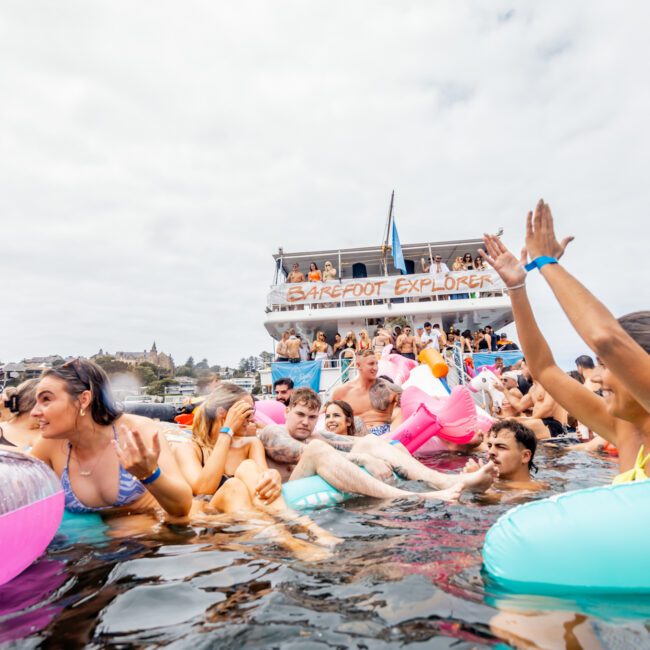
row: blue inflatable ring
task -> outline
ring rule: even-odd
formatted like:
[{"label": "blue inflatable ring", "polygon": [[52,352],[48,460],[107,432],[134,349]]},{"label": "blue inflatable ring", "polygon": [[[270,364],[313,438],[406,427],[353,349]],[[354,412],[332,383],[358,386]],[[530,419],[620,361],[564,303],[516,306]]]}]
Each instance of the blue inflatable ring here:
[{"label": "blue inflatable ring", "polygon": [[535,594],[557,593],[558,589],[575,592],[606,593],[650,593],[650,572],[648,552],[650,541],[650,480],[639,482],[593,488],[566,493],[516,507],[499,518],[486,535],[483,552],[484,570],[498,585],[512,592]]}]

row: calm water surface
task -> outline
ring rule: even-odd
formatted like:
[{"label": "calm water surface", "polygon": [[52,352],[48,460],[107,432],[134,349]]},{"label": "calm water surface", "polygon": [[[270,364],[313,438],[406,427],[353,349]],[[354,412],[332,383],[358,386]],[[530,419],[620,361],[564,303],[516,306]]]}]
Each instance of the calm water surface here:
[{"label": "calm water surface", "polygon": [[[423,504],[411,499],[389,503],[360,498],[341,507],[313,512],[312,517],[323,527],[346,540],[325,560],[313,563],[297,560],[244,523],[221,522],[206,528],[159,527],[154,533],[134,535],[120,529],[114,538],[75,542],[58,535],[45,557],[0,592],[0,645],[19,648],[131,647],[202,648],[451,648],[459,650],[498,647],[569,647],[587,629],[598,638],[602,648],[650,648],[650,600],[636,598],[630,603],[594,599],[578,601],[560,598],[506,597],[482,581],[480,549],[488,527],[514,503],[486,504],[467,496],[461,505]],[[539,453],[540,479],[549,482],[553,489],[536,496],[607,483],[616,469],[609,459],[543,448]],[[425,459],[430,466],[453,470],[463,465],[463,458],[444,455]]]}]

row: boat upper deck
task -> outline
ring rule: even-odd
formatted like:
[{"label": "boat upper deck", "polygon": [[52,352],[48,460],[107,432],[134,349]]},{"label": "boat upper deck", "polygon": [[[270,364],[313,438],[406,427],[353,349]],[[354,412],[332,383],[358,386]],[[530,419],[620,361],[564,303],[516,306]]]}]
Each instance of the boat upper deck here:
[{"label": "boat upper deck", "polygon": [[[498,275],[488,268],[481,270],[470,268],[457,271],[452,270],[455,259],[469,253],[475,261],[482,239],[473,239],[405,244],[402,248],[407,274],[395,268],[391,252],[381,246],[286,253],[281,248],[275,256],[275,274],[268,297],[265,327],[275,339],[283,329],[293,325],[308,334],[320,328],[327,332],[343,327],[370,326],[388,319],[403,317],[409,320],[440,322],[443,326],[461,323],[469,325],[501,327],[512,321],[510,301]],[[327,261],[336,269],[336,280],[308,282],[309,267],[313,261],[322,272]],[[289,282],[288,278],[295,264],[304,276],[304,282]],[[430,264],[438,257],[446,266],[437,274]]]}]

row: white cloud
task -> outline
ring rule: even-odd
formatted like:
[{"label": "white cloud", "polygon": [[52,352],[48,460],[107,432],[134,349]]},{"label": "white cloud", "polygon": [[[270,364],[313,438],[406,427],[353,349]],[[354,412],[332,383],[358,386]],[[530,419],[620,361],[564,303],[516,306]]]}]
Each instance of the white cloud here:
[{"label": "white cloud", "polygon": [[[281,244],[288,250],[380,243],[390,189],[396,188],[401,241],[471,236],[505,225],[507,243],[520,246],[524,214],[541,194],[552,203],[560,231],[577,235],[566,264],[618,314],[648,306],[643,284],[649,270],[645,212],[650,204],[646,179],[650,135],[644,125],[650,108],[646,22],[650,11],[644,3],[584,2],[453,2],[315,2],[168,3],[85,2],[5,3],[0,11],[0,144],[0,201],[3,238],[0,265],[5,290],[0,358],[4,360],[45,353],[90,354],[100,347],[111,350],[147,348],[153,339],[179,361],[190,355],[227,363],[270,346],[262,324],[265,295],[273,270],[270,254]],[[541,321],[562,361],[584,351],[540,281],[532,288]]]}]

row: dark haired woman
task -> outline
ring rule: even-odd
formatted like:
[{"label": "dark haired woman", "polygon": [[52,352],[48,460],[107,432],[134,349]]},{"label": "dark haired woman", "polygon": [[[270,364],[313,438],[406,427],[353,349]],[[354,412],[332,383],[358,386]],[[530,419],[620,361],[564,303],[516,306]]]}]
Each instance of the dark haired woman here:
[{"label": "dark haired woman", "polygon": [[325,420],[324,427],[327,432],[342,435],[353,436],[357,435],[353,410],[351,406],[346,402],[342,400],[333,400],[325,403]]},{"label": "dark haired woman", "polygon": [[465,270],[474,270],[474,261],[472,256],[469,252],[464,255],[462,260]]},{"label": "dark haired woman", "polygon": [[317,264],[313,261],[310,265],[308,276],[308,280],[311,282],[318,282],[322,281],[322,276],[321,272],[318,268]]},{"label": "dark haired woman", "polygon": [[158,436],[158,423],[147,418],[120,413],[112,399],[108,378],[102,369],[90,361],[78,359],[45,371],[36,388],[36,403],[31,414],[38,421],[41,437],[32,449],[32,454],[52,467],[61,480],[65,493],[66,510],[78,513],[101,512],[126,514],[135,511],[151,511],[160,507],[172,516],[184,517],[191,511],[192,491],[182,475],[164,436]]},{"label": "dark haired woman", "polygon": [[39,380],[34,379],[23,382],[18,387],[8,387],[0,398],[3,408],[3,420],[0,425],[0,448],[4,447],[13,451],[28,452],[39,436],[38,424],[31,415],[31,411],[35,403],[35,390]]}]

